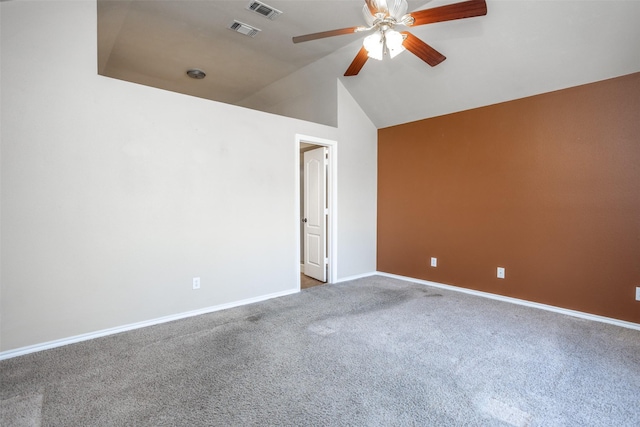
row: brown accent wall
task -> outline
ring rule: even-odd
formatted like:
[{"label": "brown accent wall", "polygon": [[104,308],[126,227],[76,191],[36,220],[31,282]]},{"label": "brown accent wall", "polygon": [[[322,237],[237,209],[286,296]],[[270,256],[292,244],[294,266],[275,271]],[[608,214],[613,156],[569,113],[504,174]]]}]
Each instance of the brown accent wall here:
[{"label": "brown accent wall", "polygon": [[[635,287],[640,286],[640,72],[619,78],[379,130],[378,249],[378,270],[527,300],[633,322],[640,323],[640,302],[635,300]],[[496,279],[497,266],[506,267],[506,279]],[[438,257],[438,268],[430,268],[429,263],[431,256]]]}]

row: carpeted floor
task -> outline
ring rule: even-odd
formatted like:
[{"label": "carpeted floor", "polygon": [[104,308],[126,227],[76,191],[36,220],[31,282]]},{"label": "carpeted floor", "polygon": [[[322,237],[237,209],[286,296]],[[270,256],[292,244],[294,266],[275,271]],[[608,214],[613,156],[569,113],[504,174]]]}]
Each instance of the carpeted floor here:
[{"label": "carpeted floor", "polygon": [[2,426],[419,426],[640,426],[640,332],[464,294],[374,276],[341,284],[314,287],[294,295],[124,333],[0,362]]}]

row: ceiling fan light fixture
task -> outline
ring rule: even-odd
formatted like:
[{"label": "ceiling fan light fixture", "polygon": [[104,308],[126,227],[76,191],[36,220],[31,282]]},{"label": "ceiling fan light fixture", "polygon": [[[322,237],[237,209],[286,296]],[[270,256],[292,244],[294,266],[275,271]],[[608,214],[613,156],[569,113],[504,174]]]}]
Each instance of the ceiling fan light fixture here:
[{"label": "ceiling fan light fixture", "polygon": [[373,59],[382,60],[387,53],[391,59],[393,58],[406,49],[403,45],[404,38],[402,34],[394,30],[387,30],[385,31],[377,31],[365,38],[363,42],[363,46],[367,51],[368,57]]},{"label": "ceiling fan light fixture", "polygon": [[393,30],[388,30],[385,34],[386,45],[390,58],[393,58],[405,50],[403,44],[404,38],[402,34],[397,31]]},{"label": "ceiling fan light fixture", "polygon": [[407,13],[408,8],[408,4],[406,0],[370,0],[365,2],[363,9],[363,14],[369,26],[372,26],[376,20],[382,20],[390,18],[398,22],[402,20],[403,16]]},{"label": "ceiling fan light fixture", "polygon": [[377,31],[372,34],[366,37],[363,42],[363,46],[367,51],[368,57],[373,59],[382,60],[384,55],[384,43],[381,32]]},{"label": "ceiling fan light fixture", "polygon": [[369,58],[381,60],[386,56],[393,58],[405,50],[409,51],[432,67],[436,66],[446,59],[444,55],[408,31],[398,32],[395,28],[399,25],[410,27],[428,24],[482,16],[487,14],[486,0],[463,0],[455,3],[407,13],[408,7],[407,0],[364,0],[363,13],[367,26],[350,27],[293,37],[293,43],[297,43],[329,37],[366,31],[374,32],[365,38],[362,46],[344,74],[346,76],[354,76],[358,74]]},{"label": "ceiling fan light fixture", "polygon": [[388,2],[388,14],[398,21],[402,18],[402,16],[406,14],[408,9],[408,4],[406,0],[394,0]]}]

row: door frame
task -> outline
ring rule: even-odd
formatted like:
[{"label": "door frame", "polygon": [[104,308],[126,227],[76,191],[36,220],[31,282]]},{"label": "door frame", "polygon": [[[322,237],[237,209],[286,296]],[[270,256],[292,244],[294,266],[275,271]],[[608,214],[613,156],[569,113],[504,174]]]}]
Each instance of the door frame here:
[{"label": "door frame", "polygon": [[327,185],[328,197],[327,206],[329,214],[328,216],[327,235],[329,241],[327,247],[328,268],[327,277],[327,284],[337,283],[337,214],[338,210],[337,203],[338,198],[337,193],[338,182],[337,171],[338,152],[337,141],[300,134],[295,134],[295,217],[297,220],[295,224],[296,245],[295,268],[297,272],[298,284],[300,288],[299,278],[301,273],[300,264],[301,243],[300,234],[300,226],[301,222],[300,207],[301,200],[300,195],[301,190],[300,185],[300,148],[301,143],[305,143],[327,147],[328,155],[328,171],[327,175],[328,181]]}]

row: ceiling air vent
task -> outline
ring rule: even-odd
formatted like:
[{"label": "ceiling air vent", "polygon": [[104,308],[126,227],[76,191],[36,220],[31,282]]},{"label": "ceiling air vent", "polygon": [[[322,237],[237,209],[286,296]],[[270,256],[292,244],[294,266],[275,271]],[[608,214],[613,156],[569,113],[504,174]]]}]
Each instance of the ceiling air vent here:
[{"label": "ceiling air vent", "polygon": [[230,25],[230,29],[240,33],[251,37],[255,37],[261,30],[244,23],[237,21],[234,20],[234,23]]},{"label": "ceiling air vent", "polygon": [[272,20],[278,17],[282,12],[257,0],[252,0],[246,8],[257,13]]}]

